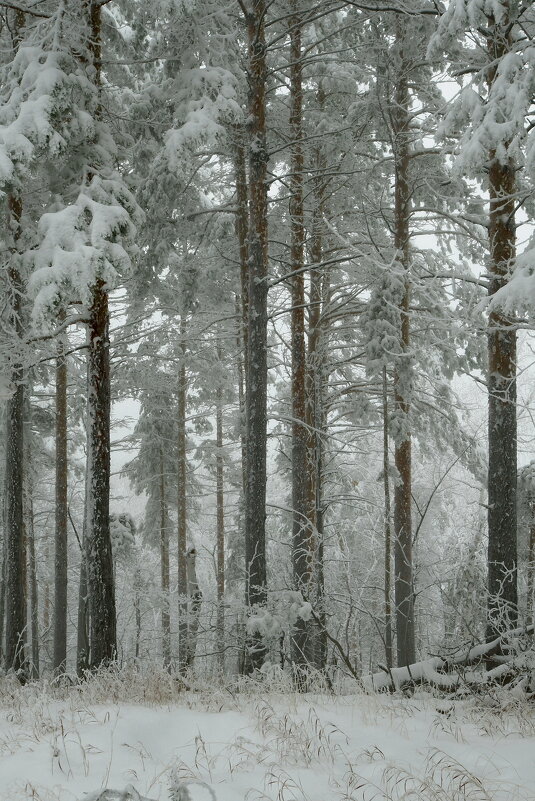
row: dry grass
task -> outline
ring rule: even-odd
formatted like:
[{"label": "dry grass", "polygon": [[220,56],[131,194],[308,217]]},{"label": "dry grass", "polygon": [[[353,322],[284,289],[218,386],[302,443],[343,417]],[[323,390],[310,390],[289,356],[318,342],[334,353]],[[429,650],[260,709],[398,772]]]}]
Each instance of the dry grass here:
[{"label": "dry grass", "polygon": [[[80,776],[91,777],[91,758],[96,751],[80,736],[79,727],[95,724],[113,729],[117,707],[122,704],[180,708],[210,712],[232,710],[242,714],[252,723],[252,734],[231,735],[228,742],[216,745],[196,736],[192,756],[180,758],[156,770],[153,757],[142,744],[119,744],[132,750],[131,783],[139,787],[142,782],[148,799],[158,785],[166,786],[170,801],[188,801],[193,784],[203,786],[211,799],[216,799],[219,782],[231,783],[253,771],[264,778],[251,784],[242,801],[528,801],[535,796],[514,785],[507,786],[480,776],[442,750],[430,748],[418,771],[388,761],[380,747],[374,744],[355,750],[349,733],[326,719],[325,706],[356,704],[363,724],[391,729],[403,737],[412,735],[413,717],[434,704],[430,696],[421,700],[361,695],[340,700],[318,695],[298,696],[280,676],[260,683],[246,680],[216,687],[189,680],[187,685],[161,670],[105,670],[81,683],[43,681],[22,687],[11,678],[0,680],[0,712],[10,724],[0,737],[0,758],[34,750],[35,745],[46,742],[50,748],[50,771],[59,789],[53,790],[22,781],[15,789],[17,801],[65,801],[73,796],[60,791],[62,780]],[[431,718],[429,737],[447,737],[456,743],[465,743],[468,731],[483,737],[535,737],[535,712],[530,704],[503,694],[483,699],[437,704],[436,714]],[[328,797],[311,794],[310,774],[329,778],[330,792]],[[102,799],[136,798],[134,788],[130,796],[124,793],[102,795]]]}]

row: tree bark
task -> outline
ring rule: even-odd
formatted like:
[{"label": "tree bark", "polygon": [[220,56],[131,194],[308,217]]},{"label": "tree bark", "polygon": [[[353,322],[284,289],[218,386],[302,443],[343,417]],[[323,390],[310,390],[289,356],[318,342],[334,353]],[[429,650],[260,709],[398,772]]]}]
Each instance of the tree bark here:
[{"label": "tree bark", "polygon": [[40,673],[40,653],[39,630],[38,607],[38,590],[36,556],[35,543],[35,533],[33,509],[33,499],[31,494],[28,499],[28,508],[26,521],[27,531],[28,564],[30,599],[30,610],[31,656],[31,679],[38,680]]},{"label": "tree bark", "polygon": [[115,661],[117,650],[114,575],[109,516],[110,472],[110,384],[108,296],[103,282],[100,278],[93,288],[88,329],[88,404],[87,427],[88,450],[87,465],[88,487],[86,498],[86,565],[87,571],[90,623],[90,652],[89,663],[91,670]]},{"label": "tree bark", "polygon": [[[267,598],[266,549],[266,463],[267,441],[267,192],[266,101],[265,96],[267,67],[266,63],[265,18],[267,8],[265,0],[251,0],[246,15],[248,38],[248,67],[249,89],[248,112],[249,170],[249,289],[246,400],[247,479],[245,505],[245,517],[246,605],[249,610],[265,605]],[[249,671],[262,667],[266,655],[266,647],[259,634],[249,637],[247,666]]]},{"label": "tree bark", "polygon": [[[92,288],[92,302],[89,311],[88,336],[88,401],[87,426],[88,454],[87,461],[88,491],[86,495],[86,560],[89,604],[90,668],[96,669],[115,660],[117,653],[117,642],[114,573],[109,518],[110,472],[110,413],[111,409],[109,320],[108,297],[105,281],[99,277]],[[101,3],[96,0],[90,0],[88,7],[89,36],[88,47],[95,73],[95,86],[101,87]],[[102,113],[97,108],[96,117]]]},{"label": "tree bark", "polygon": [[[290,163],[290,198],[289,207],[291,231],[290,265],[293,273],[291,299],[292,427],[292,559],[294,586],[306,600],[312,601],[316,543],[310,517],[312,511],[309,507],[311,466],[308,449],[309,439],[306,423],[306,358],[305,335],[304,250],[305,233],[304,225],[303,186],[304,162],[302,146],[303,85],[301,43],[301,19],[298,12],[298,0],[292,0],[292,13],[288,21],[290,36],[290,126],[292,139]],[[307,683],[307,672],[314,658],[313,624],[298,617],[292,636],[293,665],[297,686],[306,691]]]},{"label": "tree bark", "polygon": [[529,537],[527,575],[527,585],[526,618],[526,626],[533,625],[534,598],[535,584],[534,577],[535,567],[535,505],[530,503],[530,510],[531,518],[529,528]]},{"label": "tree bark", "polygon": [[186,477],[187,473],[186,450],[186,424],[187,380],[185,358],[186,319],[183,315],[180,320],[181,354],[181,361],[178,374],[178,398],[177,421],[178,434],[177,451],[178,469],[177,488],[177,520],[178,554],[179,636],[179,669],[182,674],[187,667],[188,627],[187,578],[186,558],[187,552],[187,498]]},{"label": "tree bark", "polygon": [[[325,596],[324,543],[323,474],[323,457],[326,422],[324,398],[326,379],[326,352],[325,321],[322,315],[326,302],[328,278],[319,267],[323,259],[324,239],[324,216],[326,212],[325,195],[326,183],[321,171],[325,169],[326,161],[320,147],[315,151],[314,161],[316,173],[313,183],[314,206],[312,224],[310,255],[311,266],[308,317],[308,337],[306,383],[306,415],[308,431],[307,455],[308,459],[308,508],[312,510],[310,517],[316,533],[316,586],[315,607],[317,617],[314,621],[316,629],[315,636],[316,644],[315,665],[320,670],[325,670],[327,663],[327,642]],[[320,81],[317,94],[318,109],[324,111],[325,92]]]},{"label": "tree bark", "polygon": [[[217,619],[216,623],[217,637],[218,665],[222,674],[224,670],[225,656],[225,614],[224,605],[225,583],[225,529],[224,506],[224,472],[223,449],[223,389],[220,384],[217,389],[216,428],[216,512],[217,570]],[[222,347],[218,343],[218,358],[221,368],[222,364]]]},{"label": "tree bark", "polygon": [[246,382],[248,371],[247,351],[248,347],[249,281],[248,246],[248,195],[246,165],[246,158],[243,128],[239,127],[236,130],[235,159],[235,174],[237,205],[236,225],[235,229],[238,242],[240,269],[240,294],[237,300],[237,308],[238,334],[237,338],[238,356],[237,362],[238,376],[238,387],[241,428],[242,492],[242,503],[245,499],[247,480],[247,451],[246,428]]},{"label": "tree bark", "polygon": [[28,655],[29,659],[29,676],[34,680],[39,678],[40,667],[39,650],[38,592],[37,585],[37,573],[35,547],[35,539],[33,499],[32,436],[31,438],[32,424],[31,411],[28,386],[24,404],[24,429],[23,508],[25,549],[27,557],[27,584],[29,599],[29,613],[31,644],[31,650]]},{"label": "tree bark", "polygon": [[408,40],[406,21],[397,14],[396,27],[396,39],[399,71],[395,84],[394,107],[392,111],[394,145],[395,175],[394,241],[398,261],[404,273],[404,290],[400,305],[401,318],[400,351],[394,377],[394,402],[401,429],[395,441],[395,464],[398,474],[394,497],[395,577],[396,628],[398,665],[402,666],[413,663],[415,659],[414,599],[412,547],[412,523],[411,506],[412,502],[410,408],[411,385],[410,348],[410,277],[409,273],[410,261],[409,245],[410,201],[409,171],[410,165],[409,142],[409,127],[410,123],[409,106],[408,67],[406,55]]},{"label": "tree bark", "polygon": [[[81,547],[81,554],[78,595],[77,622],[77,641],[76,664],[77,675],[82,678],[89,667],[89,612],[88,583],[86,535],[86,518],[84,517]],[[85,495],[87,496],[88,486],[88,478],[86,474],[86,480]],[[87,498],[86,497],[85,504],[87,508]]]},{"label": "tree bark", "polygon": [[7,569],[7,543],[5,529],[4,525],[2,544],[2,568],[0,580],[0,665],[4,665],[4,646],[5,614],[6,587]]},{"label": "tree bark", "polygon": [[386,667],[390,670],[393,666],[393,649],[392,626],[391,593],[392,568],[391,561],[391,506],[388,445],[389,440],[388,427],[388,395],[387,372],[386,365],[383,369],[383,478],[384,500],[384,535],[385,539],[384,546],[384,636]]},{"label": "tree bark", "polygon": [[171,664],[171,640],[170,617],[170,580],[169,547],[168,514],[166,498],[165,468],[162,448],[160,444],[160,480],[159,484],[160,504],[160,552],[162,607],[162,652],[164,668],[168,670]]},{"label": "tree bark", "polygon": [[[6,424],[5,518],[7,550],[6,624],[5,669],[14,671],[22,681],[27,680],[27,665],[25,657],[26,623],[26,583],[23,506],[23,488],[24,440],[23,431],[24,401],[25,397],[23,367],[20,362],[14,364],[12,370],[12,383],[15,389],[7,403]],[[18,244],[21,234],[22,201],[20,195],[11,193],[8,197],[9,222],[13,241],[8,269],[10,320],[15,350],[19,348],[23,333],[22,314],[23,285],[18,263]]]},{"label": "tree bark", "polygon": [[193,547],[188,549],[186,556],[187,584],[187,593],[190,601],[189,606],[189,616],[188,633],[186,655],[186,668],[189,669],[192,665],[195,657],[202,599],[202,593],[197,582],[196,571],[196,551]]},{"label": "tree bark", "polygon": [[[68,525],[67,418],[67,367],[64,338],[60,338],[57,345],[56,374],[56,426],[55,439],[56,443],[55,466],[55,565],[54,640],[53,670],[58,675],[65,672],[67,653],[67,602],[68,580],[68,544],[67,529]],[[64,319],[64,313],[58,319]]]},{"label": "tree bark", "polygon": [[50,559],[49,536],[44,536],[43,555],[43,560],[45,567],[45,572],[43,578],[43,614],[42,618],[43,648],[48,658],[50,658],[50,652],[48,640],[50,629],[50,610],[51,606],[50,591],[50,584],[48,580],[48,570]]},{"label": "tree bark", "polygon": [[[516,501],[517,473],[516,370],[516,331],[513,321],[497,310],[491,309],[488,322],[488,432],[489,450],[488,473],[488,604],[487,637],[492,640],[502,629],[515,624],[517,613],[517,506]],[[509,157],[504,163],[491,151],[488,177],[490,206],[489,220],[490,278],[488,291],[490,298],[506,284],[516,253],[515,202],[515,165]],[[512,43],[508,15],[497,22],[490,17],[488,48],[491,67],[488,80],[491,87],[496,78],[497,66],[511,49]]]}]

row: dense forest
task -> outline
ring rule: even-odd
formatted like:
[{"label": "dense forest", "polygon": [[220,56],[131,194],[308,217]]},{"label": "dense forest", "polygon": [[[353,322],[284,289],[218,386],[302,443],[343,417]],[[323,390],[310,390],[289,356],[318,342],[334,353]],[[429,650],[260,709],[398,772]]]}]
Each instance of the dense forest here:
[{"label": "dense forest", "polygon": [[535,473],[532,310],[535,299],[535,8],[530,0],[184,0],[0,0],[0,283],[0,486],[4,487],[1,519],[0,648],[3,668],[25,682],[40,675],[83,674],[111,665],[158,665],[180,678],[287,674],[302,691],[315,682],[426,680],[451,685],[448,665],[480,663],[480,675],[525,682],[535,601]]}]

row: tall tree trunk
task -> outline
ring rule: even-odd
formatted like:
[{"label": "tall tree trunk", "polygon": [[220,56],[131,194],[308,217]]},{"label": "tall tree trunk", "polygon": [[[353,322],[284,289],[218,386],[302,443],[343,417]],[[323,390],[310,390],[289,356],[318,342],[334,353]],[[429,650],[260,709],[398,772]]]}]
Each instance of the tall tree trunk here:
[{"label": "tall tree trunk", "polygon": [[171,663],[171,641],[170,618],[170,578],[168,514],[166,496],[165,469],[162,447],[160,444],[160,480],[159,484],[160,526],[160,550],[161,572],[162,612],[162,652],[164,668],[169,670]]},{"label": "tall tree trunk", "polygon": [[[513,321],[497,310],[491,309],[488,322],[488,431],[489,451],[488,474],[488,609],[487,636],[493,639],[503,626],[514,625],[517,615],[517,506],[516,502],[517,476],[516,367],[516,331]],[[491,297],[506,284],[516,253],[515,202],[515,166],[512,159],[500,160],[495,152],[490,152],[488,176],[490,206],[489,225],[490,272],[489,293]],[[497,66],[511,49],[512,43],[508,13],[498,22],[490,17],[488,45],[490,64],[488,81],[491,87],[497,76]],[[503,3],[504,11],[509,10],[509,3]]]},{"label": "tall tree trunk", "polygon": [[[306,372],[304,266],[304,239],[303,175],[304,167],[302,140],[303,88],[302,84],[301,19],[298,12],[298,0],[292,0],[292,14],[288,20],[290,35],[290,122],[292,140],[291,153],[290,199],[289,206],[291,229],[290,261],[292,273],[291,347],[292,369],[292,563],[295,588],[309,601],[315,601],[312,597],[315,561],[315,540],[310,518],[311,511],[309,507],[311,463],[308,457],[309,438],[306,423]],[[297,686],[304,690],[307,686],[307,670],[313,660],[314,648],[312,624],[300,618],[296,622],[292,637],[293,662]]]},{"label": "tall tree trunk", "polygon": [[32,679],[39,679],[39,638],[38,599],[35,546],[35,539],[33,498],[32,435],[31,437],[32,425],[31,410],[28,385],[24,405],[24,430],[23,507],[25,549],[27,556],[27,578],[26,585],[28,589],[29,603],[29,613],[31,644],[31,649],[29,657],[29,674]]},{"label": "tall tree trunk", "polygon": [[246,153],[243,128],[241,126],[235,129],[236,135],[234,154],[234,164],[237,205],[236,225],[235,227],[239,251],[241,300],[241,317],[240,321],[241,331],[241,339],[243,346],[245,375],[247,372],[247,348],[248,332],[247,327],[249,303],[248,222],[248,194],[246,164]]},{"label": "tall tree trunk", "polygon": [[[25,395],[23,365],[15,362],[12,369],[13,394],[7,403],[6,426],[5,514],[7,549],[6,628],[5,669],[14,671],[23,682],[27,677],[27,666],[25,658],[26,618],[26,596],[23,503],[23,465],[24,461],[23,432],[24,400]],[[19,265],[18,245],[21,235],[22,200],[18,194],[11,193],[8,197],[9,224],[13,244],[11,249],[8,269],[10,320],[15,349],[19,348],[23,333],[22,314],[23,285]]]},{"label": "tall tree trunk", "polygon": [[[313,183],[314,207],[312,225],[310,255],[311,266],[308,317],[308,339],[306,385],[307,455],[308,462],[307,479],[308,506],[310,519],[316,530],[316,589],[315,606],[319,623],[315,635],[316,645],[315,664],[318,669],[325,670],[327,663],[327,640],[325,598],[323,482],[323,459],[324,437],[326,425],[324,410],[325,368],[325,340],[322,313],[325,303],[326,277],[320,267],[323,259],[324,239],[325,192],[326,184],[322,173],[327,163],[320,146],[315,151],[314,162],[316,174]],[[317,94],[318,108],[323,112],[325,100],[325,92],[320,81]]]},{"label": "tall tree trunk", "polygon": [[246,407],[246,390],[245,385],[248,372],[247,352],[248,348],[249,276],[248,253],[248,196],[246,166],[246,157],[243,127],[236,127],[235,160],[234,164],[237,202],[236,229],[236,234],[238,242],[240,269],[240,295],[237,299],[237,306],[236,310],[238,325],[237,345],[238,349],[238,386],[241,427],[242,493],[244,501],[246,495],[247,473]]},{"label": "tall tree trunk", "polygon": [[187,668],[188,628],[187,577],[187,497],[186,478],[187,474],[186,447],[186,415],[187,393],[187,380],[185,360],[186,336],[186,320],[183,314],[180,321],[181,355],[178,377],[178,398],[177,421],[178,434],[177,451],[177,468],[178,472],[177,485],[177,519],[178,553],[179,639],[179,669],[182,674]]},{"label": "tall tree trunk", "polygon": [[[224,471],[223,448],[223,389],[220,383],[217,389],[216,428],[216,506],[217,584],[217,620],[216,624],[218,660],[219,669],[223,674],[225,659],[225,614],[224,605],[225,583],[225,529],[224,506]],[[222,348],[218,342],[218,358],[221,369],[222,367]]]},{"label": "tall tree trunk", "polygon": [[141,608],[141,589],[142,585],[141,576],[141,572],[139,568],[136,568],[134,576],[134,599],[135,621],[135,659],[138,660],[140,656],[141,634],[142,627]]},{"label": "tall tree trunk", "polygon": [[405,19],[397,14],[396,25],[396,40],[399,72],[395,84],[394,107],[392,111],[395,167],[395,180],[394,239],[398,262],[404,272],[404,290],[400,305],[401,319],[400,342],[400,354],[394,377],[394,401],[397,414],[401,422],[401,432],[397,435],[395,443],[395,464],[398,474],[394,497],[395,574],[395,592],[397,647],[398,665],[403,666],[415,661],[414,591],[413,582],[411,494],[411,435],[409,418],[411,390],[410,345],[410,254],[409,250],[410,200],[409,173],[410,164],[409,143],[410,115],[409,110],[408,66],[406,54],[408,39]]},{"label": "tall tree trunk", "polygon": [[2,544],[2,569],[0,579],[0,665],[4,665],[4,647],[5,615],[6,584],[7,572],[7,543],[5,529],[4,525]]},{"label": "tall tree trunk", "polygon": [[[237,340],[237,365],[238,395],[240,415],[241,477],[241,494],[239,504],[239,535],[245,543],[246,531],[245,501],[247,494],[247,424],[246,401],[246,384],[248,373],[248,326],[249,302],[248,209],[248,193],[246,163],[245,130],[243,126],[236,126],[235,160],[235,176],[237,203],[236,230],[239,252],[240,274],[240,293],[236,298]],[[243,624],[237,622],[236,631],[240,649],[239,664],[239,674],[244,673],[247,666],[246,653],[246,638]]]},{"label": "tall tree trunk", "polygon": [[[83,523],[82,538],[80,545],[80,565],[78,591],[77,618],[77,639],[76,662],[76,669],[78,677],[83,677],[89,669],[89,654],[90,650],[89,631],[90,612],[88,580],[87,561],[87,529],[86,516],[84,515]],[[84,505],[87,509],[88,476],[86,472],[85,483],[85,496]]]},{"label": "tall tree trunk", "polygon": [[[247,11],[249,100],[248,104],[249,170],[249,290],[246,399],[247,480],[245,504],[246,606],[251,610],[265,605],[267,598],[266,548],[266,468],[267,434],[267,188],[266,184],[268,155],[266,144],[266,46],[264,25],[267,8],[265,0],[250,0]],[[255,634],[250,636],[248,644],[248,670],[262,667],[266,654],[266,648],[261,635]]]},{"label": "tall tree trunk", "polygon": [[[54,612],[54,645],[53,670],[58,675],[65,672],[67,653],[67,606],[68,572],[67,529],[68,525],[67,418],[67,365],[65,353],[65,341],[62,337],[57,343],[56,376],[56,425],[55,440],[56,444],[55,463],[55,569],[54,573],[55,587]],[[60,320],[65,318],[63,313]]]},{"label": "tall tree trunk", "polygon": [[34,680],[39,678],[40,672],[40,653],[39,630],[37,569],[35,543],[35,534],[32,491],[30,487],[30,493],[28,499],[28,504],[26,522],[28,558],[29,583],[30,597],[30,622],[31,644],[31,676]]},{"label": "tall tree trunk", "polygon": [[[111,408],[109,318],[108,297],[105,281],[99,277],[92,288],[92,301],[89,311],[88,336],[88,402],[87,424],[88,454],[87,459],[88,491],[86,495],[86,560],[90,614],[90,667],[94,669],[114,661],[117,654],[117,641],[114,572],[109,519],[110,474],[110,416]],[[95,85],[101,87],[101,3],[96,0],[90,0],[88,7],[89,17],[89,48],[95,73]]]},{"label": "tall tree trunk", "polygon": [[88,412],[87,419],[88,454],[87,463],[88,491],[86,495],[86,562],[89,596],[90,622],[90,667],[94,669],[115,660],[117,651],[114,575],[109,516],[110,470],[110,385],[108,297],[103,281],[99,279],[93,288],[89,325],[88,382]]},{"label": "tall tree trunk", "polygon": [[528,555],[527,574],[526,627],[533,625],[535,580],[535,504],[530,502],[530,519],[529,528]]},{"label": "tall tree trunk", "polygon": [[50,659],[49,639],[50,625],[50,611],[51,607],[50,588],[50,584],[48,578],[50,558],[49,538],[46,534],[44,538],[43,553],[44,572],[43,579],[43,604],[42,627],[42,649],[45,652],[47,659]]},{"label": "tall tree trunk", "polygon": [[385,365],[383,371],[383,479],[384,501],[384,628],[384,636],[386,667],[390,670],[393,666],[392,614],[391,607],[391,576],[392,572],[391,559],[391,506],[388,445],[389,441],[388,424],[388,393],[387,370]]}]

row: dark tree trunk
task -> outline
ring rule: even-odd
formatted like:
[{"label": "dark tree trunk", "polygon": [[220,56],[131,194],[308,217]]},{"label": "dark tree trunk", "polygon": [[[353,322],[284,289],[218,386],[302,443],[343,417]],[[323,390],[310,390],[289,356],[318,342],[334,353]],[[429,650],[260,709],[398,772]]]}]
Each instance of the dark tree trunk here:
[{"label": "dark tree trunk", "polygon": [[407,40],[406,23],[398,14],[396,37],[399,71],[396,78],[394,104],[392,113],[393,125],[395,169],[395,207],[394,236],[398,262],[404,271],[404,291],[400,306],[401,317],[400,352],[394,378],[394,404],[403,429],[395,441],[395,464],[398,474],[394,495],[395,589],[397,649],[398,665],[406,665],[415,662],[414,590],[413,583],[412,535],[411,435],[409,422],[411,386],[410,349],[410,268],[409,240],[410,207],[409,169],[410,165],[409,142],[409,128],[410,124],[409,105],[408,70],[406,55]]},{"label": "dark tree trunk", "polygon": [[179,626],[179,667],[181,674],[186,670],[187,664],[188,631],[187,572],[186,560],[187,556],[187,496],[186,479],[187,473],[186,450],[186,424],[187,380],[185,358],[186,321],[183,315],[180,320],[181,352],[181,362],[179,366],[178,381],[178,395],[177,426],[178,430],[177,455],[178,464],[177,503],[178,566]]},{"label": "dark tree trunk", "polygon": [[[315,664],[318,669],[325,670],[327,663],[327,642],[325,598],[324,542],[323,477],[323,455],[326,424],[324,405],[324,395],[326,378],[325,323],[322,314],[326,300],[327,279],[319,266],[323,260],[324,238],[324,216],[326,212],[325,195],[326,183],[322,172],[325,168],[326,161],[321,149],[317,147],[314,159],[316,174],[313,184],[314,206],[312,225],[310,255],[311,266],[308,317],[308,341],[306,383],[306,415],[308,430],[307,456],[308,460],[308,508],[312,509],[311,520],[316,530],[316,582],[315,605],[316,614],[315,625]],[[325,92],[320,83],[317,94],[318,109],[324,110]]]},{"label": "dark tree trunk", "polygon": [[[515,624],[517,615],[517,506],[516,501],[517,479],[516,366],[516,331],[513,321],[497,310],[491,310],[488,323],[488,430],[489,452],[488,475],[488,608],[487,637],[492,639],[504,628]],[[515,165],[509,158],[505,164],[499,161],[495,152],[490,152],[488,181],[490,202],[489,230],[490,271],[489,296],[493,295],[506,284],[516,253],[515,204]],[[493,84],[497,74],[497,65],[511,49],[512,40],[507,16],[497,23],[491,18],[488,45],[490,59],[489,84]]]},{"label": "dark tree trunk", "polygon": [[[224,506],[224,472],[223,449],[223,390],[220,385],[217,390],[216,431],[216,542],[217,556],[216,560],[217,568],[217,620],[216,624],[218,660],[219,668],[223,674],[225,659],[225,614],[224,605],[225,583],[225,529]],[[222,349],[218,344],[218,358],[221,367],[222,359]]]},{"label": "dark tree trunk", "polygon": [[[26,583],[23,506],[23,466],[24,462],[23,431],[24,403],[25,394],[23,368],[20,363],[15,363],[12,369],[13,394],[7,403],[6,424],[5,516],[5,533],[7,545],[5,668],[16,672],[21,680],[27,679],[27,666],[25,658],[26,620]],[[22,200],[19,195],[9,194],[8,199],[9,220],[13,243],[8,271],[10,316],[14,347],[18,349],[23,334],[22,317],[22,305],[23,285],[19,270],[18,245],[21,235]]]},{"label": "dark tree trunk", "polygon": [[4,525],[4,534],[2,542],[2,568],[0,580],[0,665],[4,665],[4,648],[5,616],[6,583],[7,573],[7,544]]},{"label": "dark tree trunk", "polygon": [[135,659],[138,660],[140,656],[141,636],[142,627],[141,608],[141,589],[142,585],[141,576],[141,572],[139,568],[136,568],[134,579],[134,599],[135,621]]},{"label": "dark tree trunk", "polygon": [[[78,677],[83,677],[85,673],[89,668],[89,609],[88,588],[87,569],[85,547],[83,547],[81,554],[78,600],[77,625],[77,657],[76,664]],[[84,545],[86,537],[84,532],[83,541]]]},{"label": "dark tree trunk", "polygon": [[384,636],[386,667],[390,670],[393,666],[393,649],[392,626],[391,593],[392,574],[391,555],[391,506],[388,445],[389,441],[388,424],[388,395],[387,370],[385,365],[383,369],[383,479],[384,501],[384,535],[385,539],[384,548]]},{"label": "dark tree trunk", "polygon": [[94,669],[114,661],[117,653],[114,574],[109,517],[110,470],[110,384],[108,296],[102,280],[98,280],[93,289],[89,325],[87,437],[88,441],[86,511],[86,563],[89,595],[90,625],[90,667]]},{"label": "dark tree trunk", "polygon": [[[302,83],[301,19],[296,11],[297,5],[294,0],[292,4],[292,15],[288,20],[290,35],[290,100],[291,156],[290,199],[289,206],[291,230],[290,264],[293,273],[291,299],[292,418],[292,559],[294,586],[307,601],[312,601],[316,546],[313,527],[311,523],[310,492],[311,464],[309,458],[309,439],[306,423],[306,358],[305,335],[304,250],[305,233],[304,228],[303,179],[304,163],[302,145],[303,88]],[[298,617],[292,636],[292,656],[297,686],[304,690],[307,686],[307,671],[314,658],[313,624]]]},{"label": "dark tree trunk", "polygon": [[[117,644],[114,571],[109,519],[110,473],[110,357],[108,296],[104,280],[99,278],[92,288],[92,302],[89,311],[88,336],[88,388],[87,437],[88,443],[86,509],[86,561],[90,618],[89,629],[90,649],[89,664],[92,670],[115,661],[117,654]],[[88,47],[95,72],[95,85],[101,87],[101,3],[96,0],[90,0],[88,7],[89,36]],[[99,107],[96,112],[97,117],[101,113]]]},{"label": "dark tree trunk", "polygon": [[531,518],[529,528],[529,535],[527,575],[526,626],[533,625],[534,598],[535,584],[534,577],[535,565],[535,503],[530,504],[530,512]]},{"label": "dark tree trunk", "polygon": [[27,535],[28,565],[30,598],[30,612],[31,654],[31,678],[35,680],[39,678],[40,672],[40,649],[39,634],[37,569],[35,545],[35,534],[33,508],[33,499],[31,494],[28,499],[28,505],[26,521]]},{"label": "dark tree trunk", "polygon": [[68,525],[67,440],[67,366],[64,340],[60,339],[57,346],[56,373],[56,427],[55,438],[56,442],[55,467],[55,560],[54,645],[53,668],[57,675],[65,672],[67,652],[67,604],[68,574],[67,529]]},{"label": "dark tree trunk", "polygon": [[189,622],[187,636],[186,661],[186,670],[192,667],[195,657],[197,642],[197,636],[199,627],[202,598],[202,593],[197,582],[196,569],[196,552],[195,548],[189,548],[186,557],[187,583],[187,590],[189,601]]},{"label": "dark tree trunk", "polygon": [[28,589],[29,605],[27,612],[29,616],[29,626],[31,638],[31,650],[27,656],[29,660],[29,674],[32,679],[38,679],[40,670],[38,603],[37,574],[35,543],[33,496],[32,434],[32,422],[30,401],[29,397],[30,391],[27,385],[24,406],[24,469],[23,484],[24,488],[23,499],[24,534],[25,549],[27,556],[27,579],[26,584]]},{"label": "dark tree trunk", "polygon": [[50,610],[51,606],[50,591],[50,584],[48,580],[50,557],[49,537],[45,535],[43,550],[43,560],[45,567],[43,578],[43,600],[42,633],[42,649],[45,653],[48,660],[50,660],[49,635],[50,633]]},{"label": "dark tree trunk", "polygon": [[168,514],[166,496],[165,468],[162,448],[160,444],[160,480],[159,484],[160,502],[160,552],[162,607],[162,652],[164,668],[168,670],[171,664],[171,640],[170,617],[170,584],[169,543]]},{"label": "dark tree trunk", "polygon": [[[267,8],[265,0],[251,0],[246,16],[249,49],[248,56],[249,98],[248,106],[249,170],[249,291],[247,359],[246,404],[247,478],[245,508],[246,605],[251,610],[265,605],[267,598],[266,552],[265,524],[266,518],[267,384],[267,186],[266,182],[268,154],[266,144],[266,46],[264,25]],[[262,667],[266,654],[266,647],[259,634],[249,638],[247,666],[250,671]]]},{"label": "dark tree trunk", "polygon": [[246,158],[243,128],[236,128],[235,163],[235,177],[237,202],[236,229],[239,251],[240,273],[240,295],[237,299],[237,317],[238,333],[237,340],[238,356],[237,360],[239,404],[241,423],[242,496],[242,504],[246,496],[247,473],[246,414],[246,390],[245,386],[248,370],[247,356],[248,342],[248,315],[249,303],[248,296],[249,292],[248,235],[248,196],[246,166]]},{"label": "dark tree trunk", "polygon": [[237,207],[236,223],[235,227],[239,250],[241,301],[241,317],[240,321],[243,350],[245,360],[244,365],[245,373],[247,373],[247,329],[249,298],[249,274],[248,251],[248,194],[246,164],[246,154],[243,129],[240,127],[236,129],[236,138],[234,156],[234,161]]}]

